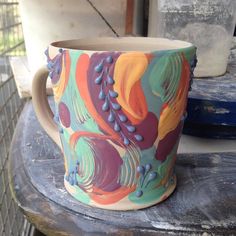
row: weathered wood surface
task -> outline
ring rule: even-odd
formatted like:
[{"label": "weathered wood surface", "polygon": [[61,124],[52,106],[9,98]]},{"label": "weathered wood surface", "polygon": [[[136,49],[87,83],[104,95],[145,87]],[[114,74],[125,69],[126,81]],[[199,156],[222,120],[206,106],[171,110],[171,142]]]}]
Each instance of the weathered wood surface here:
[{"label": "weathered wood surface", "polygon": [[102,235],[106,234],[113,235],[186,235],[236,235],[236,153],[191,154],[178,156],[176,170],[178,181],[177,188],[171,197],[161,204],[144,210],[121,212],[110,211],[92,208],[76,201],[67,193],[63,185],[64,168],[62,155],[59,149],[41,128],[34,114],[31,102],[27,102],[17,126],[12,144],[10,156],[10,178],[12,190],[16,201],[27,217],[37,228],[47,235]]},{"label": "weathered wood surface", "polygon": [[222,76],[209,78],[193,79],[192,90],[189,94],[188,104],[187,108],[188,116],[185,122],[184,133],[189,134],[205,137],[236,139],[236,42],[235,40],[231,53],[226,74]]},{"label": "weathered wood surface", "polygon": [[[9,58],[11,67],[14,75],[14,79],[16,84],[18,93],[21,98],[27,98],[32,96],[32,80],[33,76],[30,71],[28,64],[28,61],[26,56],[15,56]],[[52,95],[53,94],[52,89],[52,85],[50,80],[48,80],[47,83],[47,89],[46,91],[48,95]]]},{"label": "weathered wood surface", "polygon": [[[28,60],[25,64],[25,57],[20,57],[13,59],[11,63],[18,90],[20,97],[31,97],[32,92],[31,87],[32,79],[37,69],[46,63],[46,59],[44,52],[50,43],[56,41],[79,38],[108,36],[110,37],[125,36],[126,4],[127,0],[112,1],[110,0],[52,0],[48,1],[42,0],[20,0],[20,11],[23,25],[24,37]],[[142,25],[138,24],[142,18],[142,8],[134,12],[138,15],[134,20],[135,27],[132,28],[131,35],[141,35],[142,31]],[[48,82],[48,88],[51,88],[51,84]],[[143,0],[139,0],[138,2],[143,2]]]}]

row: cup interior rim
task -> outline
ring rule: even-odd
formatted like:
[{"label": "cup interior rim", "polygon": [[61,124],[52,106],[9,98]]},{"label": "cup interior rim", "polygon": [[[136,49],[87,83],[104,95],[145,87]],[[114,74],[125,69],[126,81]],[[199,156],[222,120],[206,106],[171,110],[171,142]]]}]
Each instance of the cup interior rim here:
[{"label": "cup interior rim", "polygon": [[148,52],[166,50],[181,50],[194,47],[192,43],[184,41],[178,40],[173,40],[165,38],[140,37],[103,37],[95,38],[91,37],[89,38],[85,38],[69,40],[57,41],[50,44],[50,47],[66,49],[73,50],[99,51],[143,51]]}]

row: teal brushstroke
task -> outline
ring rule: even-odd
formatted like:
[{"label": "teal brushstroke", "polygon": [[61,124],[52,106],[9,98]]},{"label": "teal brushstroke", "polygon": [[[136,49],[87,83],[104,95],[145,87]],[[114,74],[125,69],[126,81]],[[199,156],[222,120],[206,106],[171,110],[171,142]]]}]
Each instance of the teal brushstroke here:
[{"label": "teal brushstroke", "polygon": [[[155,155],[156,149],[154,146],[148,149],[142,151],[142,156],[140,164],[141,165],[145,167],[146,164],[151,164],[152,168],[150,171],[145,174],[144,179],[142,186],[141,185],[141,181],[140,181],[142,176],[140,174],[139,181],[136,191],[131,193],[128,198],[131,201],[138,204],[144,204],[156,201],[162,197],[170,186],[170,184],[174,184],[171,177],[166,186],[161,185],[157,188],[156,186],[161,182],[167,173],[168,168],[176,154],[176,150],[177,150],[178,145],[177,143],[170,153],[165,161],[161,163],[161,162],[155,159]],[[156,178],[148,183],[148,177],[149,175],[152,171],[157,172],[157,178]],[[144,193],[141,197],[137,197],[136,193],[139,189],[140,190]]]},{"label": "teal brushstroke", "polygon": [[75,148],[76,156],[77,154],[77,159],[79,162],[79,164],[83,174],[81,176],[77,175],[77,181],[83,185],[85,182],[90,181],[93,179],[94,172],[95,168],[95,163],[94,159],[95,155],[94,151],[87,138],[85,138],[81,137],[76,144]]},{"label": "teal brushstroke", "polygon": [[101,133],[96,123],[89,113],[81,96],[77,87],[75,75],[76,75],[76,65],[79,58],[82,53],[81,51],[70,51],[69,54],[71,59],[71,63],[68,84],[61,99],[61,101],[65,103],[68,107],[70,112],[71,123],[70,127],[75,131],[86,131],[96,133]]},{"label": "teal brushstroke", "polygon": [[[196,52],[196,48],[195,46],[188,48],[179,50],[179,49],[168,50],[158,51],[152,53],[153,57],[150,63],[141,80],[142,86],[144,93],[148,106],[148,110],[156,115],[159,120],[161,110],[163,103],[171,99],[176,93],[179,82],[181,76],[182,62],[181,58],[181,54],[183,54],[189,63],[193,59]],[[167,94],[164,93],[166,92],[160,85],[168,78],[171,82],[170,87]]]},{"label": "teal brushstroke", "polygon": [[74,170],[74,169],[76,165],[76,159],[75,159],[72,151],[70,147],[69,140],[70,136],[68,132],[64,129],[64,130],[63,134],[60,134],[60,136],[61,140],[65,159],[64,161],[66,162],[68,169],[68,171],[69,173]]},{"label": "teal brushstroke", "polygon": [[160,111],[162,106],[162,102],[160,97],[158,97],[152,93],[152,89],[149,82],[150,75],[153,68],[158,62],[159,58],[157,57],[155,57],[151,62],[148,67],[141,79],[142,88],[145,96],[148,107],[148,111],[149,111],[155,114],[158,119],[159,119],[160,115]]}]

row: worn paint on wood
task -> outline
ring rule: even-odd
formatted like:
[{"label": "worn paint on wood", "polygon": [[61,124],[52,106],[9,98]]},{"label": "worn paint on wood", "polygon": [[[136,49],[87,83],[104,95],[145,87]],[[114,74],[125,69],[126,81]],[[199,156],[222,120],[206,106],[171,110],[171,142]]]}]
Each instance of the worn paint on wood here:
[{"label": "worn paint on wood", "polygon": [[67,193],[63,185],[64,168],[62,155],[59,149],[41,128],[34,114],[31,102],[28,102],[17,125],[10,154],[10,180],[15,199],[29,220],[44,233],[48,235],[102,235],[106,234],[115,235],[174,235],[201,235],[209,233],[216,235],[236,235],[236,177],[235,173],[236,163],[236,153],[191,154],[178,156],[176,170],[178,181],[177,189],[171,197],[161,204],[144,210],[123,212],[117,212],[93,208],[78,202]]},{"label": "worn paint on wood", "polygon": [[[27,57],[25,56],[14,56],[16,57],[12,57],[8,60],[10,60],[11,67],[13,71],[15,81],[17,88],[18,93],[21,98],[25,98],[33,96],[32,95],[32,78],[28,65]],[[52,95],[52,85],[50,80],[48,80],[47,83],[47,93],[48,95]]]},{"label": "worn paint on wood", "polygon": [[193,79],[192,90],[189,94],[188,104],[187,109],[188,116],[185,122],[184,133],[207,137],[221,138],[236,139],[236,65],[235,61],[236,57],[236,44],[231,51],[230,59],[228,64],[227,73],[222,76],[209,78],[199,79]]}]

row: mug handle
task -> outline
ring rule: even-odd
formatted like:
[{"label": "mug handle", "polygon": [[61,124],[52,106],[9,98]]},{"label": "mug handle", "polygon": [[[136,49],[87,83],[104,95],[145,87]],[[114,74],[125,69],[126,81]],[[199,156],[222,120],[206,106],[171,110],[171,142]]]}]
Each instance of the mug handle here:
[{"label": "mug handle", "polygon": [[33,79],[32,86],[32,100],[34,109],[37,117],[41,125],[47,133],[58,146],[62,149],[59,132],[58,133],[58,128],[54,120],[53,119],[54,115],[49,105],[46,92],[46,84],[49,72],[46,66],[42,66],[36,73]]}]

